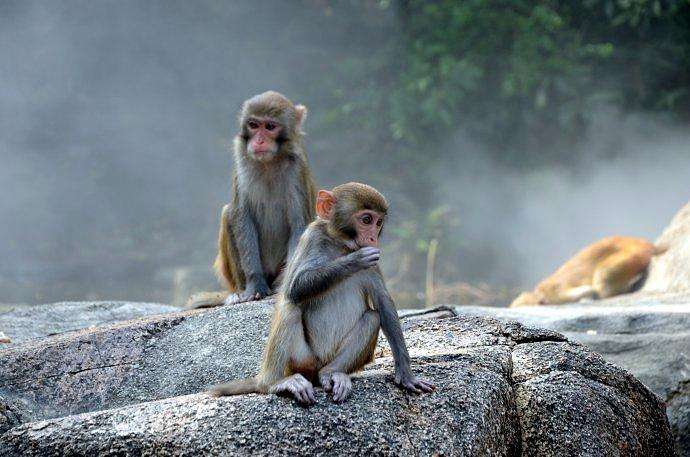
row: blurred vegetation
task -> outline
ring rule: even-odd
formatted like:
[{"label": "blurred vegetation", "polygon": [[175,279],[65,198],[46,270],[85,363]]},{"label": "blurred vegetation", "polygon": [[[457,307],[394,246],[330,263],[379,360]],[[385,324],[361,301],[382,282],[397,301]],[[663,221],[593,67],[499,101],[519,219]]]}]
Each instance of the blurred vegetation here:
[{"label": "blurred vegetation", "polygon": [[[554,165],[574,165],[580,158],[571,151],[586,134],[596,107],[607,104],[623,111],[664,111],[683,121],[690,120],[690,1],[635,0],[533,1],[479,0],[382,0],[341,2],[317,2],[333,20],[361,21],[368,29],[361,35],[376,38],[366,54],[361,52],[336,60],[328,73],[339,74],[339,78],[325,79],[312,90],[329,92],[333,98],[325,127],[358,131],[372,145],[352,154],[364,168],[378,167],[376,180],[405,194],[412,217],[392,230],[397,237],[394,248],[404,260],[397,265],[410,265],[405,283],[413,290],[423,290],[424,260],[430,240],[441,239],[444,282],[458,281],[453,266],[458,258],[473,260],[472,247],[462,245],[458,237],[444,237],[450,226],[459,223],[460,216],[448,207],[435,205],[426,189],[437,165],[460,158],[462,152],[447,146],[458,131],[482,145],[498,166],[513,168],[530,168]],[[479,301],[505,300],[510,291],[500,290],[494,295],[476,296]],[[393,13],[398,20],[391,26],[386,14]],[[424,302],[423,298],[412,293],[411,301]],[[372,152],[385,160],[371,162]]]},{"label": "blurred vegetation", "polygon": [[[2,60],[16,64],[5,72],[7,93],[0,116],[8,133],[0,136],[1,177],[14,197],[0,203],[7,243],[0,244],[0,256],[10,259],[0,266],[1,301],[43,301],[76,298],[111,298],[168,301],[173,288],[181,301],[189,289],[216,287],[210,271],[219,209],[228,198],[229,144],[235,128],[233,115],[243,98],[271,87],[310,107],[308,151],[319,185],[330,186],[349,180],[364,180],[384,191],[395,207],[386,233],[385,273],[403,304],[423,304],[428,265],[434,267],[435,301],[506,301],[514,284],[488,284],[494,258],[509,256],[494,241],[495,231],[468,238],[467,220],[480,214],[481,199],[454,195],[451,202],[438,201],[440,169],[471,162],[471,153],[490,158],[490,166],[516,172],[554,166],[571,167],[597,158],[573,153],[590,129],[597,106],[613,107],[623,112],[659,112],[686,123],[690,120],[690,1],[654,0],[512,1],[502,0],[293,0],[284,2],[220,1],[87,2],[73,0],[62,2],[0,2],[0,36],[6,43]],[[431,245],[439,246],[436,256],[428,253]]]}]

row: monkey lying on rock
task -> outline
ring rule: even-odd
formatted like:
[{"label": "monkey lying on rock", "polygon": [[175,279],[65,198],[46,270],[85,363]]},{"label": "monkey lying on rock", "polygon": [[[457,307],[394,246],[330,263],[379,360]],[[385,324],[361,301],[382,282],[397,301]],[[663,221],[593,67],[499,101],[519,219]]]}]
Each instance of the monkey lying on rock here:
[{"label": "monkey lying on rock", "polygon": [[310,224],[300,239],[296,252],[289,262],[277,302],[259,374],[253,378],[238,380],[214,388],[211,393],[216,396],[250,393],[273,393],[292,396],[303,405],[315,403],[314,383],[320,384],[332,397],[334,402],[342,402],[349,396],[352,386],[349,375],[373,360],[379,329],[383,330],[392,350],[395,363],[395,383],[408,390],[417,393],[433,391],[434,387],[430,382],[416,377],[411,371],[409,357],[394,303],[388,292],[378,265],[380,254],[378,239],[385,221],[388,207],[385,198],[372,187],[357,183],[348,183],[318,194],[316,206],[317,220]]},{"label": "monkey lying on rock", "polygon": [[652,257],[664,253],[667,248],[663,246],[656,246],[645,239],[615,236],[603,239],[583,249],[550,276],[539,283],[533,291],[520,294],[512,303],[511,307],[575,302],[584,299],[600,299],[630,292],[637,286],[644,277]]},{"label": "monkey lying on rock", "polygon": [[276,287],[283,267],[296,248],[299,238],[306,227],[314,218],[315,188],[304,149],[301,129],[308,109],[302,105],[296,105],[279,93],[270,91],[254,96],[244,102],[239,117],[239,132],[235,138],[234,147],[233,194],[231,203],[223,208],[218,239],[218,254],[214,265],[217,275],[227,292],[195,294],[188,302],[189,308],[200,308],[260,299],[272,293]]}]

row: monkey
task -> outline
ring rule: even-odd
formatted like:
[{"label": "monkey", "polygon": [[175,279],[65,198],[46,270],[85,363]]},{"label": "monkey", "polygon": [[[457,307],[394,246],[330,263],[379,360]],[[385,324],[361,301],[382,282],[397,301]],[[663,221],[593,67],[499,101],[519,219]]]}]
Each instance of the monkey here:
[{"label": "monkey", "polygon": [[261,299],[273,293],[279,282],[282,269],[295,250],[302,232],[315,217],[315,186],[304,149],[302,128],[308,109],[303,105],[295,105],[280,93],[269,91],[250,98],[243,103],[239,116],[239,131],[234,140],[234,167],[232,179],[232,202],[222,208],[218,242],[218,251],[214,266],[217,276],[227,292],[196,294],[189,299],[188,308],[201,308]]},{"label": "monkey", "polygon": [[656,245],[644,239],[618,236],[613,236],[601,240],[590,245],[579,252],[550,276],[539,283],[533,291],[522,293],[511,303],[510,307],[550,304],[558,304],[589,299],[600,299],[631,292],[643,282],[652,257],[664,253],[667,248],[662,245]]},{"label": "monkey", "polygon": [[317,219],[308,226],[301,238],[294,256],[290,260],[281,286],[259,372],[255,378],[237,380],[213,388],[210,393],[214,396],[235,395],[247,393],[271,393],[294,397],[297,402],[307,405],[315,403],[314,384],[320,384],[336,404],[344,401],[350,394],[352,387],[350,375],[372,361],[380,328],[384,332],[393,353],[395,369],[394,383],[413,393],[431,392],[435,388],[432,383],[413,374],[410,367],[410,359],[396,310],[378,265],[380,254],[378,242],[388,211],[387,201],[375,188],[359,183],[349,183],[335,187],[332,191],[322,190],[318,192],[316,204]]}]

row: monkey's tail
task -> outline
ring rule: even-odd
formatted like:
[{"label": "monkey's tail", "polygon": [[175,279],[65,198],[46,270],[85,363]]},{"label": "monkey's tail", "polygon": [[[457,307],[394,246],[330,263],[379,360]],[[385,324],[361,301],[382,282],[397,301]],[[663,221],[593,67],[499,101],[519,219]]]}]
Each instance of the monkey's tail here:
[{"label": "monkey's tail", "polygon": [[214,269],[220,281],[226,285],[231,290],[235,288],[234,279],[230,263],[229,247],[230,239],[227,223],[230,210],[230,205],[225,205],[222,209],[218,239],[218,253],[214,263]]},{"label": "monkey's tail", "polygon": [[265,389],[262,388],[256,378],[247,378],[245,379],[240,379],[231,381],[225,384],[218,385],[214,387],[209,391],[210,395],[215,397],[239,395],[250,393],[265,393]]},{"label": "monkey's tail", "polygon": [[226,291],[222,292],[202,292],[192,295],[187,302],[185,308],[190,309],[209,308],[219,306],[224,304],[225,300],[229,295],[230,293]]},{"label": "monkey's tail", "polygon": [[654,245],[654,250],[652,255],[655,256],[661,255],[668,251],[669,247],[670,249],[670,244],[666,242],[662,242]]}]

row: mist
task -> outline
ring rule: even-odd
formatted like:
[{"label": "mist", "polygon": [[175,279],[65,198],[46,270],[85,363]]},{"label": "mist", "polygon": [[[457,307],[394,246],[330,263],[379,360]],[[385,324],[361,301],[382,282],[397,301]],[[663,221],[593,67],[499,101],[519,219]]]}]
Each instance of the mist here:
[{"label": "mist", "polygon": [[583,247],[605,236],[620,235],[656,239],[678,210],[690,200],[690,132],[660,116],[637,114],[625,115],[603,106],[593,116],[595,120],[588,136],[573,153],[578,161],[575,167],[546,166],[533,170],[507,170],[487,157],[480,145],[464,142],[461,135],[453,144],[456,149],[468,152],[465,160],[457,166],[446,164],[437,171],[437,181],[443,183],[436,193],[438,200],[449,199],[458,210],[461,229],[467,245],[474,246],[471,259],[453,259],[459,266],[460,276],[495,284],[530,287],[554,270]]},{"label": "mist", "polygon": [[[358,24],[328,22],[329,10],[313,8],[314,2],[209,2],[69,2],[12,1],[0,3],[0,238],[0,302],[43,302],[74,299],[115,299],[169,301],[191,289],[217,288],[211,271],[220,207],[229,199],[231,163],[229,146],[236,129],[235,115],[243,99],[271,88],[309,106],[307,148],[318,184],[326,187],[354,179],[372,183],[388,196],[395,211],[392,224],[410,219],[401,184],[371,174],[369,169],[348,159],[348,151],[367,148],[367,140],[355,129],[334,132],[324,127],[333,96],[313,89],[323,77],[332,77],[333,62],[369,53],[381,34],[396,35],[399,25],[392,12],[380,12],[378,32],[359,33]],[[452,241],[465,246],[463,257],[446,258],[448,280],[483,282],[500,286],[530,286],[586,244],[606,235],[619,234],[655,238],[690,195],[690,136],[685,128],[649,114],[622,114],[603,105],[594,115],[595,121],[575,151],[575,165],[512,169],[492,159],[483,146],[460,131],[450,133],[446,148],[459,159],[434,167],[426,193],[451,207],[459,222],[449,231]],[[384,256],[384,271],[393,270],[398,259]]]}]

